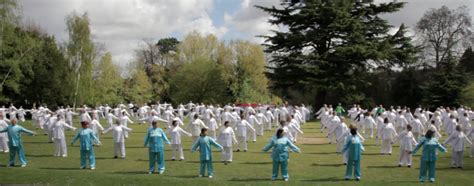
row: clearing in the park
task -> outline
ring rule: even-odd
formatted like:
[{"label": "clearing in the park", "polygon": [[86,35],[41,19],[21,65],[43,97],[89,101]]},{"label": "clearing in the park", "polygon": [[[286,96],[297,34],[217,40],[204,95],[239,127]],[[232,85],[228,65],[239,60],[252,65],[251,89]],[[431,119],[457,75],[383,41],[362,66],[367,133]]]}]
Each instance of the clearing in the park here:
[{"label": "clearing in the park", "polygon": [[[199,152],[190,153],[191,138],[183,136],[183,143],[185,150],[185,161],[171,161],[171,146],[165,146],[166,172],[161,175],[156,174],[148,175],[148,149],[143,147],[143,140],[148,125],[130,125],[133,131],[126,143],[127,159],[114,159],[112,138],[111,134],[101,135],[102,146],[95,148],[96,158],[96,170],[80,170],[79,145],[68,147],[68,158],[53,157],[54,147],[44,135],[32,136],[23,136],[28,166],[24,168],[16,167],[5,167],[8,160],[8,154],[0,154],[0,183],[65,185],[167,185],[171,184],[180,185],[329,185],[419,185],[418,178],[420,153],[414,156],[413,168],[398,167],[398,145],[394,146],[393,155],[380,155],[380,146],[376,146],[374,139],[368,139],[365,143],[366,152],[363,153],[361,166],[362,172],[362,178],[360,182],[344,180],[345,167],[342,163],[341,155],[335,153],[335,144],[329,144],[325,133],[320,133],[320,123],[313,121],[302,126],[305,134],[301,136],[296,144],[303,152],[290,154],[289,168],[290,178],[288,183],[281,180],[271,181],[271,175],[272,165],[270,153],[263,153],[262,149],[274,131],[266,131],[264,137],[258,137],[257,143],[249,142],[249,152],[234,152],[233,162],[227,165],[220,162],[220,152],[214,152],[213,156],[215,173],[213,178],[199,178]],[[451,169],[451,152],[450,152],[440,154],[437,166],[436,185],[473,185],[474,158],[469,158],[467,150],[465,154],[465,169]],[[71,142],[74,132],[67,130],[67,144]],[[32,129],[30,121],[19,124],[27,128]],[[40,135],[43,131],[36,130]],[[444,141],[444,136],[440,141]]]}]

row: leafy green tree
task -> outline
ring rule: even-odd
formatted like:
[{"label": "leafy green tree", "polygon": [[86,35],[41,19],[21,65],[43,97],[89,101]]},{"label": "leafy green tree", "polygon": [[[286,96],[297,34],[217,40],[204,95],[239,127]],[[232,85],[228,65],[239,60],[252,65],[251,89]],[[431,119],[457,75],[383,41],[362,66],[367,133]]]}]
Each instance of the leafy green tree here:
[{"label": "leafy green tree", "polygon": [[67,51],[67,57],[75,71],[76,79],[75,78],[74,107],[77,103],[78,105],[85,104],[92,104],[94,95],[93,88],[93,63],[96,58],[96,48],[91,38],[90,23],[87,13],[80,15],[73,13],[66,18],[66,23],[69,36],[69,40],[66,47]]},{"label": "leafy green tree", "polygon": [[101,59],[96,70],[97,72],[97,76],[95,80],[94,86],[95,92],[94,101],[95,105],[108,103],[109,104],[115,103],[120,103],[122,100],[120,93],[120,89],[122,88],[123,84],[123,79],[120,74],[120,70],[117,65],[116,66],[113,62],[111,53],[106,53]]},{"label": "leafy green tree", "polygon": [[202,59],[197,57],[194,61],[191,61],[183,65],[171,79],[170,84],[170,89],[172,101],[176,103],[182,103],[191,101],[195,102],[214,103],[226,103],[231,100],[230,92],[227,92],[227,86],[222,75],[222,68],[207,58]]},{"label": "leafy green tree", "polygon": [[463,71],[471,74],[471,77],[474,70],[474,53],[471,46],[464,51],[464,52],[460,60],[458,68]]},{"label": "leafy green tree", "polygon": [[[389,68],[411,62],[403,59],[409,59],[414,54],[412,46],[406,44],[412,39],[402,34],[391,35],[387,33],[391,27],[380,15],[399,11],[404,5],[396,2],[375,4],[349,0],[307,0],[303,6],[297,5],[289,5],[282,8],[256,6],[272,16],[269,23],[287,28],[280,31],[275,31],[273,36],[264,36],[267,42],[266,51],[271,54],[268,77],[272,80],[271,88],[276,89],[302,88],[310,86],[317,88],[316,99],[317,104],[325,103],[327,98],[332,97],[334,101],[349,103],[359,102],[367,98],[363,92],[369,85],[367,80],[370,76],[369,72],[376,68],[381,67]],[[400,26],[399,31],[403,31],[404,26]]]},{"label": "leafy green tree", "polygon": [[144,63],[142,62],[136,62],[135,65],[130,68],[131,69],[130,76],[129,78],[125,80],[125,87],[123,91],[123,93],[125,101],[132,102],[136,104],[142,104],[150,102],[152,98],[152,85],[142,65]]}]

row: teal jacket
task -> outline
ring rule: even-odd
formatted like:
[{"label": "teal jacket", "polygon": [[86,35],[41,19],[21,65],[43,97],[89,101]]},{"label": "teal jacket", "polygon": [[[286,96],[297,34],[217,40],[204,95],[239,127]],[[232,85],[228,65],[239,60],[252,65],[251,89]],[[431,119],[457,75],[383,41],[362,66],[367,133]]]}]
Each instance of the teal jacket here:
[{"label": "teal jacket", "polygon": [[300,149],[296,146],[286,137],[277,138],[276,136],[273,136],[269,143],[263,148],[263,151],[267,151],[273,148],[272,153],[272,157],[273,161],[279,161],[277,162],[287,161],[289,156],[288,153],[288,147],[295,152],[300,152]]},{"label": "teal jacket", "polygon": [[364,147],[361,142],[361,140],[358,135],[350,135],[346,138],[346,142],[343,148],[342,152],[345,153],[348,151],[348,160],[352,161],[356,161],[361,159],[361,155],[363,151],[365,151]]},{"label": "teal jacket", "polygon": [[82,128],[76,133],[76,134],[71,144],[74,144],[79,138],[80,140],[80,149],[83,150],[92,150],[93,148],[93,144],[100,144],[100,142],[98,138],[97,138],[95,134],[91,129],[87,128],[86,129]]},{"label": "teal jacket", "polygon": [[415,148],[412,152],[412,154],[416,154],[417,151],[423,146],[422,154],[421,159],[423,161],[436,161],[437,159],[436,150],[438,150],[442,152],[446,152],[446,148],[441,145],[436,138],[432,138],[430,139],[423,137]]},{"label": "teal jacket", "polygon": [[22,146],[21,133],[26,133],[30,135],[32,135],[35,133],[31,131],[24,128],[24,127],[18,125],[12,126],[14,125],[9,125],[9,126],[0,131],[0,133],[2,133],[6,132],[8,135],[8,140],[9,138],[8,145],[11,146],[17,147]]},{"label": "teal jacket", "polygon": [[160,128],[149,128],[145,137],[144,145],[145,147],[148,146],[150,151],[153,152],[159,152],[164,151],[164,143],[169,144],[170,144],[170,142],[167,137],[163,130]]},{"label": "teal jacket", "polygon": [[193,152],[197,150],[198,147],[200,151],[200,160],[203,161],[212,160],[212,152],[211,145],[214,146],[220,150],[222,150],[223,147],[219,144],[213,139],[207,136],[201,136],[193,145],[191,149],[192,153]]}]

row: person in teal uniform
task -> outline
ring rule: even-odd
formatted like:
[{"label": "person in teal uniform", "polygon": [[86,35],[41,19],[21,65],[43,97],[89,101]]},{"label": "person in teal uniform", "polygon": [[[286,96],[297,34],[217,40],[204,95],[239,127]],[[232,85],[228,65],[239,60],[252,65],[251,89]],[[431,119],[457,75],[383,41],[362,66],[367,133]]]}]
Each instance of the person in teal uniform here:
[{"label": "person in teal uniform", "polygon": [[8,144],[10,151],[9,162],[8,166],[14,166],[15,162],[15,157],[18,153],[19,160],[21,164],[21,167],[25,167],[27,165],[27,161],[25,157],[24,151],[22,143],[21,133],[25,133],[31,135],[37,134],[35,132],[28,130],[23,127],[19,125],[17,125],[17,120],[13,118],[10,122],[10,125],[2,130],[0,130],[0,133],[7,133],[8,135]]},{"label": "person in teal uniform", "polygon": [[291,142],[291,140],[284,136],[284,129],[278,129],[276,135],[277,136],[273,136],[269,143],[263,149],[265,152],[273,148],[271,158],[272,156],[273,163],[272,176],[272,180],[276,180],[278,176],[278,172],[280,168],[281,169],[281,173],[284,180],[288,181],[289,177],[288,170],[288,158],[289,160],[288,146],[292,151],[296,152],[300,152],[300,149]]},{"label": "person in teal uniform", "polygon": [[353,127],[350,128],[350,135],[346,138],[346,142],[343,148],[342,153],[347,153],[348,156],[348,160],[346,169],[345,180],[348,180],[352,177],[353,173],[357,181],[361,179],[360,162],[363,150],[364,151],[365,151],[364,146],[363,146],[360,138],[357,134],[357,128],[353,126]]},{"label": "person in teal uniform", "polygon": [[433,137],[434,133],[432,130],[428,130],[423,138],[421,138],[419,143],[411,153],[414,154],[422,147],[423,147],[421,159],[420,164],[420,170],[419,181],[423,183],[426,179],[426,175],[428,172],[429,181],[434,183],[435,179],[435,169],[437,157],[436,149],[442,152],[446,152],[446,148],[441,145],[436,138]]},{"label": "person in teal uniform", "polygon": [[164,143],[169,144],[170,144],[170,142],[167,137],[165,133],[162,129],[157,127],[158,123],[158,121],[154,120],[156,121],[152,121],[152,128],[149,128],[145,137],[144,146],[149,148],[149,174],[153,174],[155,170],[155,165],[158,164],[158,172],[159,174],[163,174],[165,170],[164,151]]},{"label": "person in teal uniform", "polygon": [[346,110],[342,107],[341,103],[339,103],[335,110],[335,111],[337,115],[338,116],[342,116],[342,115],[345,111]]},{"label": "person in teal uniform", "polygon": [[93,146],[94,144],[98,145],[102,144],[96,136],[94,131],[89,128],[88,129],[89,124],[90,123],[86,121],[82,121],[81,124],[82,128],[77,132],[71,143],[71,146],[73,146],[75,142],[79,139],[80,143],[80,147],[81,165],[80,169],[84,169],[87,167],[86,162],[87,156],[89,159],[90,169],[93,170],[95,169],[95,158]]},{"label": "person in teal uniform", "polygon": [[200,136],[192,146],[191,151],[193,152],[197,150],[199,147],[200,155],[200,172],[199,177],[203,177],[205,174],[205,170],[207,166],[208,174],[209,178],[212,178],[214,173],[212,165],[212,152],[211,145],[214,146],[220,151],[224,148],[214,140],[214,139],[207,136],[207,128],[203,128],[202,127]]}]

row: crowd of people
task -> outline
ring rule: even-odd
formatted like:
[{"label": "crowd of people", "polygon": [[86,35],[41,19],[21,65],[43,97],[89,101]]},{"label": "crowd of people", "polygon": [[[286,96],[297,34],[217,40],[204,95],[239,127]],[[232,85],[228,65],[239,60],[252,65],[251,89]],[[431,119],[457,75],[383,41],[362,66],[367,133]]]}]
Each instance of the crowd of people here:
[{"label": "crowd of people", "polygon": [[[25,121],[25,116],[30,112],[33,127],[41,130],[55,146],[54,156],[67,157],[65,130],[77,130],[72,119],[77,115],[81,125],[71,143],[80,140],[81,170],[86,168],[88,158],[90,170],[95,168],[94,145],[101,145],[100,134],[112,133],[114,145],[114,158],[126,158],[126,141],[132,130],[128,124],[145,124],[149,125],[143,145],[149,149],[149,173],[154,174],[156,164],[159,175],[165,172],[164,151],[164,144],[171,144],[172,152],[172,160],[185,160],[181,140],[183,136],[191,137],[193,144],[189,149],[200,152],[200,177],[204,176],[207,168],[207,177],[212,178],[214,172],[212,165],[212,147],[221,151],[221,161],[227,164],[232,163],[235,145],[237,151],[248,151],[248,141],[257,142],[257,136],[264,136],[264,130],[276,131],[262,151],[272,150],[273,167],[272,180],[277,179],[280,168],[284,180],[288,181],[288,152],[301,152],[295,144],[299,135],[303,134],[302,126],[313,116],[320,120],[321,125],[320,132],[325,132],[330,144],[335,144],[335,152],[342,154],[342,163],[347,166],[345,179],[349,180],[354,176],[357,181],[361,179],[360,165],[366,139],[374,138],[376,145],[380,146],[380,155],[391,155],[393,143],[399,143],[399,150],[398,166],[412,167],[412,155],[423,147],[420,166],[420,181],[435,181],[435,169],[437,157],[437,151],[446,152],[445,146],[450,145],[452,150],[452,168],[463,168],[463,154],[467,145],[471,145],[471,158],[474,154],[474,146],[471,141],[474,137],[470,121],[474,119],[474,111],[467,107],[462,106],[458,108],[440,107],[432,111],[419,107],[412,111],[406,107],[391,107],[387,109],[380,105],[370,109],[364,109],[359,105],[353,105],[347,112],[340,103],[334,110],[331,105],[325,105],[312,115],[312,108],[306,108],[305,105],[295,106],[284,104],[280,106],[270,105],[213,105],[195,104],[191,102],[187,104],[180,104],[175,108],[170,104],[142,105],[138,107],[132,104],[120,104],[113,108],[107,105],[90,108],[84,105],[75,112],[73,108],[59,108],[53,111],[44,106],[27,110],[13,106],[0,108],[0,151],[11,154],[8,166],[14,166],[17,154],[22,167],[27,165],[21,141],[20,133],[37,134],[18,125],[17,121]],[[438,141],[444,134],[448,137],[442,143]],[[104,126],[99,122],[100,118],[106,121]]]}]

